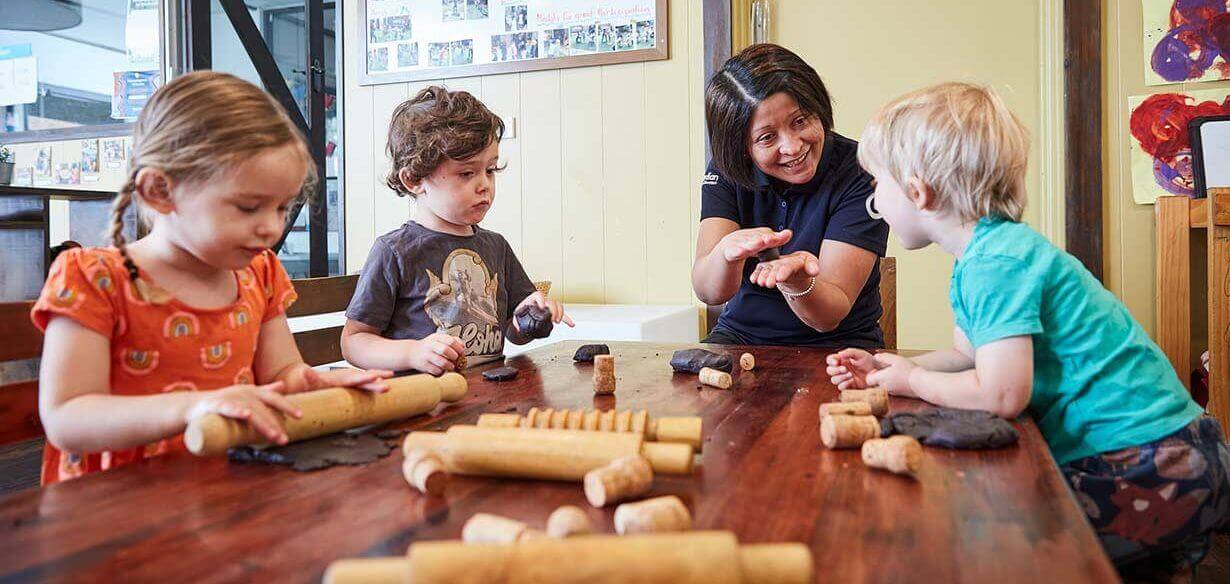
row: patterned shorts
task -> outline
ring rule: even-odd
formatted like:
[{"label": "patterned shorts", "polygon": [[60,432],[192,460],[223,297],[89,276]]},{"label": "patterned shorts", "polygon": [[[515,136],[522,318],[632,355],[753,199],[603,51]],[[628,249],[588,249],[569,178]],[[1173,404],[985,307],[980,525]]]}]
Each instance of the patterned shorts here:
[{"label": "patterned shorts", "polygon": [[1160,440],[1138,446],[1079,459],[1062,466],[1062,470],[1109,556],[1123,575],[1181,572],[1199,563],[1209,550],[1212,532],[1230,528],[1230,454],[1219,424],[1213,417],[1201,416],[1180,430]]}]

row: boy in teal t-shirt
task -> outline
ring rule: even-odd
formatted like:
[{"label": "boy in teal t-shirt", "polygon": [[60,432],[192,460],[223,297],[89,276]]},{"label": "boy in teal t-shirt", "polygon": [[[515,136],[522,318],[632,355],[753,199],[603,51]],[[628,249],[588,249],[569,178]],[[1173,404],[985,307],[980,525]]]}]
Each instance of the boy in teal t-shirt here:
[{"label": "boy in teal t-shirt", "polygon": [[867,126],[860,145],[859,160],[876,180],[875,206],[908,250],[937,243],[955,257],[949,297],[956,320],[954,348],[908,358],[849,349],[829,357],[828,372],[840,389],[879,384],[895,395],[916,397],[942,406],[985,410],[1013,419],[1028,408],[1112,560],[1126,579],[1182,573],[1197,565],[1208,551],[1212,531],[1230,526],[1230,455],[1219,424],[1193,402],[1163,354],[1124,307],[1079,262],[1020,221],[1025,202],[1024,179],[1029,144],[1025,129],[992,91],[968,84],[948,83],[908,94],[883,107]]}]

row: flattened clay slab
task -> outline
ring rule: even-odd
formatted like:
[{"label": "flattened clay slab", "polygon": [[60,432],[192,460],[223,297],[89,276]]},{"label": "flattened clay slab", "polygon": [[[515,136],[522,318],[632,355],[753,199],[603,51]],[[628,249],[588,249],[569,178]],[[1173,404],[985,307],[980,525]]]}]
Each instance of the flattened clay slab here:
[{"label": "flattened clay slab", "polygon": [[577,362],[593,362],[595,355],[605,355],[610,354],[609,346],[605,344],[586,344],[578,348],[572,359]]},{"label": "flattened clay slab", "polygon": [[729,355],[722,355],[702,349],[686,349],[675,351],[670,362],[671,367],[677,372],[684,372],[699,374],[700,370],[707,367],[730,373],[733,369],[733,362]]},{"label": "flattened clay slab", "polygon": [[386,456],[396,447],[375,436],[368,434],[353,435],[341,434],[334,434],[283,446],[267,448],[256,448],[249,446],[231,448],[228,452],[228,457],[232,462],[274,464],[291,466],[294,470],[303,472],[321,469],[340,464],[357,465],[370,463]]},{"label": "flattened clay slab", "polygon": [[926,445],[954,449],[991,449],[1000,448],[1016,443],[1019,437],[1018,432],[1005,420],[989,412],[976,410],[965,410],[946,408],[928,408],[915,412],[895,413],[881,422],[882,435],[901,434],[910,435]]},{"label": "flattened clay slab", "polygon": [[536,305],[530,304],[519,308],[515,314],[519,330],[534,339],[546,338],[552,331],[554,326],[550,311],[541,308]]},{"label": "flattened clay slab", "polygon": [[483,372],[482,375],[485,379],[493,381],[505,381],[514,379],[519,375],[519,370],[514,368],[505,366],[488,370]]}]

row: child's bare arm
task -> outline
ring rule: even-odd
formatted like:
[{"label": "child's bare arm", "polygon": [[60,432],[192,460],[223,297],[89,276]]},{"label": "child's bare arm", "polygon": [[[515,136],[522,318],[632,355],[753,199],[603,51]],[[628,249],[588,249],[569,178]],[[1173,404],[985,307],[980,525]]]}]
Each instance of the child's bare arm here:
[{"label": "child's bare arm", "polygon": [[986,344],[975,351],[975,369],[958,372],[929,371],[902,357],[884,354],[876,355],[877,363],[882,367],[868,376],[869,383],[886,387],[892,394],[917,397],[939,406],[990,411],[1006,418],[1015,418],[1027,407],[1032,393],[1033,373],[1032,336],[1017,336],[1006,338]]},{"label": "child's bare arm", "polygon": [[347,361],[357,366],[370,369],[385,369],[397,371],[412,369],[436,375],[457,369],[455,363],[464,353],[465,347],[459,339],[443,333],[436,333],[420,340],[383,338],[377,328],[349,318],[343,329],[341,340],[342,352]]},{"label": "child's bare arm", "polygon": [[263,323],[258,340],[258,346],[254,362],[254,371],[257,381],[264,383],[280,381],[284,382],[288,393],[298,392],[336,386],[356,387],[378,392],[386,390],[387,386],[382,380],[392,375],[392,371],[377,369],[369,370],[343,369],[328,371],[317,371],[303,361],[284,314]]},{"label": "child's bare arm", "polygon": [[53,317],[47,326],[40,374],[39,410],[48,440],[63,451],[83,453],[122,449],[155,442],[182,432],[191,418],[213,412],[248,420],[275,442],[283,432],[271,406],[294,416],[294,408],[277,392],[280,383],[261,387],[237,386],[210,392],[172,392],[153,395],[127,396],[112,394],[110,384],[110,339],[66,317]]},{"label": "child's bare arm", "polygon": [[971,369],[975,367],[974,351],[966,336],[960,328],[954,326],[953,335],[954,346],[949,349],[938,350],[911,358],[912,360],[921,367],[930,371],[959,372]]}]

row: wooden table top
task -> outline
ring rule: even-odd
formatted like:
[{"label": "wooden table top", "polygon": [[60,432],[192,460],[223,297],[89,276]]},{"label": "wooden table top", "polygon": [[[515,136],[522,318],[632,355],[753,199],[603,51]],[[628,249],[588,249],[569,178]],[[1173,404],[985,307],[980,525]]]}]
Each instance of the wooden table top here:
[{"label": "wooden table top", "polygon": [[[694,375],[672,374],[668,362],[675,345],[611,343],[619,385],[615,397],[593,396],[590,364],[574,364],[570,357],[580,342],[559,342],[508,360],[522,372],[516,381],[495,383],[481,379],[483,367],[467,372],[471,388],[465,399],[405,423],[406,427],[441,430],[455,423],[473,423],[482,412],[526,411],[530,406],[648,409],[652,415],[703,415],[705,448],[692,477],[656,476],[652,495],[676,494],[692,509],[696,529],[731,529],[743,543],[797,541],[812,547],[819,581],[848,582],[1117,582],[1117,576],[1054,463],[1036,426],[1026,418],[1015,423],[1022,435],[1018,446],[996,451],[958,452],[927,448],[917,481],[864,467],[857,450],[829,451],[819,444],[817,405],[837,397],[823,370],[824,350],[749,346],[758,363],[754,372],[738,372],[732,390],[699,389]],[[581,505],[599,530],[612,532],[613,508],[590,508],[578,483],[452,477],[444,497],[428,497],[410,489],[400,474],[401,455],[397,452],[373,464],[300,473],[284,467],[240,464],[179,454],[0,499],[0,582],[36,580],[318,581],[329,562],[338,558],[403,554],[412,541],[459,538],[462,524],[476,512],[500,513],[542,528],[549,513],[561,504]],[[919,408],[921,402],[893,399],[893,410]],[[710,347],[737,356],[745,349]]]}]

